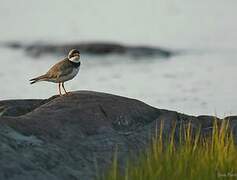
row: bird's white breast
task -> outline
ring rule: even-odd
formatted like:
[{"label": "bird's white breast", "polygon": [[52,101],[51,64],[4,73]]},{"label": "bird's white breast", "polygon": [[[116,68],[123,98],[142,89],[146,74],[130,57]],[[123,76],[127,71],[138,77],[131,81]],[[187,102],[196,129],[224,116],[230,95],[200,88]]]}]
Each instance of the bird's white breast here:
[{"label": "bird's white breast", "polygon": [[72,79],[78,74],[79,70],[80,67],[76,68],[73,68],[73,70],[70,74],[60,77],[59,80],[60,82],[64,82]]}]

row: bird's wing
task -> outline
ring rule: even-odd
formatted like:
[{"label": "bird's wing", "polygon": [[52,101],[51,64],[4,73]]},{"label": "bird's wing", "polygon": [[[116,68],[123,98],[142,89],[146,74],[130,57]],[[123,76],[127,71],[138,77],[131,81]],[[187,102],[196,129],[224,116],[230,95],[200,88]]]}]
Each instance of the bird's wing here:
[{"label": "bird's wing", "polygon": [[56,64],[52,67],[50,69],[47,73],[48,77],[51,78],[61,78],[59,77],[64,76],[70,74],[73,70],[71,63],[65,59],[61,61]]}]

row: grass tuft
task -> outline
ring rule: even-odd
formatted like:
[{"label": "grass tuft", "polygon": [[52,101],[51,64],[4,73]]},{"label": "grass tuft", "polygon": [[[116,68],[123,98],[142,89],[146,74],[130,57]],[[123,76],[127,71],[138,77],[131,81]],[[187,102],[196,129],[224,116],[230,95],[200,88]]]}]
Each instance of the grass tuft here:
[{"label": "grass tuft", "polygon": [[135,163],[129,160],[128,161],[125,171],[121,172],[118,167],[117,155],[115,153],[113,164],[110,170],[103,177],[104,180],[166,180],[174,179],[179,180],[196,180],[203,179],[201,180],[224,179],[237,179],[237,147],[234,142],[234,139],[227,120],[223,120],[220,125],[216,120],[213,125],[212,132],[209,136],[204,136],[200,134],[200,130],[193,132],[190,124],[184,127],[184,131],[180,130],[179,141],[175,140],[175,126],[173,129],[169,137],[164,140],[163,133],[163,124],[161,124],[160,129],[156,131],[156,135],[153,139],[152,144],[138,159],[139,160]]},{"label": "grass tuft", "polygon": [[0,117],[3,116],[3,115],[5,111],[6,110],[4,106],[0,106]]}]

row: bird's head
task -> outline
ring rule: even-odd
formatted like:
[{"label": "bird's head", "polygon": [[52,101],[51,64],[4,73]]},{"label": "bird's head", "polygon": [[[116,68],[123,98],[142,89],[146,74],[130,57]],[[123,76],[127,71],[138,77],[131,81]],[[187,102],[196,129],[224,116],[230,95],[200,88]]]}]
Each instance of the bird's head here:
[{"label": "bird's head", "polygon": [[68,59],[73,62],[75,63],[79,63],[80,61],[80,52],[78,50],[74,49],[70,50],[70,52],[68,54]]}]

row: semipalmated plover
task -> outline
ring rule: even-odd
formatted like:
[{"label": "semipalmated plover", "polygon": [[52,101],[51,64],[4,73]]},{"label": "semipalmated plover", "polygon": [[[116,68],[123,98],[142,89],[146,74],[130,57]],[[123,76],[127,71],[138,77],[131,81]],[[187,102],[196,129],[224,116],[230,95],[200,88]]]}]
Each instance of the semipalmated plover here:
[{"label": "semipalmated plover", "polygon": [[69,53],[67,57],[61,61],[57,63],[49,69],[47,73],[38,77],[29,80],[31,81],[30,83],[32,84],[41,81],[47,81],[51,82],[58,83],[58,87],[60,96],[62,95],[61,90],[61,84],[66,94],[68,94],[69,93],[65,90],[64,83],[64,82],[72,79],[76,76],[79,71],[80,65],[80,53],[78,50],[74,49],[72,49]]}]

